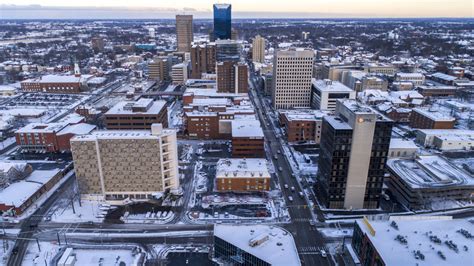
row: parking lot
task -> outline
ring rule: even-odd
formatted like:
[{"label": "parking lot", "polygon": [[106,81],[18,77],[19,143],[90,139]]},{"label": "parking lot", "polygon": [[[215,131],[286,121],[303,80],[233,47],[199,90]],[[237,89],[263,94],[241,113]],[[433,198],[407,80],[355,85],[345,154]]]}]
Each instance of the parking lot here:
[{"label": "parking lot", "polygon": [[82,99],[84,96],[77,95],[57,94],[53,94],[47,93],[49,94],[37,93],[24,93],[24,94],[11,100],[7,105],[11,107],[34,107],[32,106],[49,108],[52,107],[65,107],[69,106]]}]

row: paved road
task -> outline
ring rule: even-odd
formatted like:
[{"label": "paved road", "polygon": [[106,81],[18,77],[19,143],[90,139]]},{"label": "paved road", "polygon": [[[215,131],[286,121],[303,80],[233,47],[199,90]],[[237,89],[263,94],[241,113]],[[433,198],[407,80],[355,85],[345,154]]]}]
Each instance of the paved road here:
[{"label": "paved road", "polygon": [[74,183],[75,177],[73,174],[69,179],[60,186],[57,191],[46,200],[43,205],[39,208],[28,218],[23,221],[21,225],[21,230],[16,241],[13,249],[19,252],[16,254],[11,254],[8,261],[7,265],[12,266],[17,266],[21,265],[29,243],[33,238],[35,232],[36,232],[38,224],[42,221],[43,216],[45,215],[48,210],[61,194],[66,190]]},{"label": "paved road", "polygon": [[[265,112],[263,97],[258,94],[254,81],[254,77],[251,73],[250,83],[251,91],[249,94],[251,100],[257,108],[258,116],[261,122],[267,144],[270,149],[270,154],[278,156],[272,158],[283,194],[286,200],[292,222],[284,227],[293,234],[300,256],[303,265],[333,265],[332,261],[328,258],[323,258],[320,254],[320,250],[325,247],[325,240],[314,225],[311,209],[303,207],[308,205],[306,199],[299,196],[300,186],[297,180],[293,177],[291,168],[284,154],[283,148],[272,125],[273,122],[269,114]],[[295,191],[283,188],[286,183],[289,188],[294,187]],[[290,196],[294,199],[291,201],[288,200]]]}]

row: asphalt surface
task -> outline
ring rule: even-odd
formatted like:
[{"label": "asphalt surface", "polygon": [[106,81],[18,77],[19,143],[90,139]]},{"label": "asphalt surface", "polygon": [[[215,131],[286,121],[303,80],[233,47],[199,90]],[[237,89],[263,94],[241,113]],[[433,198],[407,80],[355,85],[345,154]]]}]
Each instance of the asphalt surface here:
[{"label": "asphalt surface", "polygon": [[[272,156],[271,159],[276,169],[275,170],[279,180],[283,196],[285,197],[291,219],[291,223],[283,226],[292,233],[296,243],[302,264],[305,265],[335,265],[328,257],[322,257],[320,250],[325,249],[325,239],[315,227],[311,209],[306,207],[308,204],[306,198],[298,195],[301,190],[298,181],[293,177],[291,168],[284,154],[283,148],[273,126],[273,122],[269,114],[265,110],[262,96],[258,95],[252,73],[250,80],[251,83],[249,96],[257,110],[258,116],[260,120],[269,152]],[[286,183],[289,189],[283,188]],[[296,188],[293,193],[291,187]],[[288,199],[292,196],[292,202]]]}]

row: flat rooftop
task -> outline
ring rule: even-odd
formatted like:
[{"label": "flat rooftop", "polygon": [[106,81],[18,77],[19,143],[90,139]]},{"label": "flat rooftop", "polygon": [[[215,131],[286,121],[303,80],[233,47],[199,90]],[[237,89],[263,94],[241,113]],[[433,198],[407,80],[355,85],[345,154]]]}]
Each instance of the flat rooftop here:
[{"label": "flat rooftop", "polygon": [[319,90],[323,92],[341,93],[345,93],[354,92],[354,91],[340,82],[339,81],[325,80],[320,80],[312,79],[312,84]]},{"label": "flat rooftop", "polygon": [[288,120],[291,121],[309,121],[322,120],[322,116],[323,117],[327,115],[327,113],[319,110],[283,110],[279,113],[285,115]]},{"label": "flat rooftop", "polygon": [[[292,235],[288,232],[280,227],[264,225],[216,225],[214,228],[214,235],[219,238],[241,249],[250,254],[263,260],[272,265],[279,265],[284,266],[293,265],[291,266],[301,265],[296,246]],[[257,245],[253,246],[249,244],[251,240],[260,239],[264,238],[268,235],[268,239]]]},{"label": "flat rooftop", "polygon": [[[158,100],[159,101],[154,101],[151,99],[141,99],[137,101],[122,101],[118,103],[105,113],[107,115],[130,114],[158,114],[164,108],[166,108],[166,101]],[[153,103],[150,107],[146,112],[133,112],[131,109],[126,107],[135,107],[144,108],[151,102],[149,101],[153,101]]]},{"label": "flat rooftop", "polygon": [[414,107],[413,111],[418,113],[434,121],[441,122],[454,122],[455,120],[456,119],[452,117],[438,111],[432,111],[427,109],[415,108]]},{"label": "flat rooftop", "polygon": [[[370,240],[386,265],[472,265],[474,262],[473,240],[465,237],[459,230],[467,230],[470,234],[474,234],[473,224],[466,219],[450,219],[448,217],[406,216],[408,217],[391,217],[390,220],[368,221],[373,231],[364,223],[364,220],[356,220],[357,224],[362,231]],[[444,241],[451,241],[457,245],[458,252],[450,248]],[[414,254],[417,250],[424,256],[424,260],[416,259]],[[402,242],[396,239],[401,237],[406,240],[406,244],[401,243]],[[442,243],[435,243],[433,239],[439,239]],[[445,260],[441,259],[440,252],[445,256]],[[465,245],[468,249],[466,252]]]},{"label": "flat rooftop", "polygon": [[390,143],[390,149],[418,149],[418,145],[417,147],[413,140],[406,140],[398,138],[391,138]]},{"label": "flat rooftop", "polygon": [[66,123],[31,123],[17,130],[16,133],[55,133],[60,131],[65,128],[68,124]]},{"label": "flat rooftop", "polygon": [[264,134],[259,121],[257,120],[233,120],[232,123],[232,137],[236,137],[257,138],[264,138]]},{"label": "flat rooftop", "polygon": [[92,133],[85,135],[81,135],[73,137],[70,141],[91,141],[111,139],[155,139],[163,135],[168,135],[176,131],[173,129],[163,129],[161,135],[153,135],[150,130],[113,130],[93,131]]},{"label": "flat rooftop", "polygon": [[234,177],[243,178],[253,178],[270,177],[270,174],[268,170],[267,159],[221,159],[217,162],[216,177],[223,177],[230,178]]},{"label": "flat rooftop", "polygon": [[29,79],[21,82],[29,83],[33,82],[38,83],[80,83],[94,76],[90,75],[82,75],[79,77],[77,77],[73,75],[44,75],[44,76],[32,79]]},{"label": "flat rooftop", "polygon": [[443,187],[458,186],[473,186],[474,190],[474,177],[443,158],[439,156],[419,156],[416,160],[406,159],[389,159],[387,162],[387,167],[393,172],[409,187],[415,189]]}]

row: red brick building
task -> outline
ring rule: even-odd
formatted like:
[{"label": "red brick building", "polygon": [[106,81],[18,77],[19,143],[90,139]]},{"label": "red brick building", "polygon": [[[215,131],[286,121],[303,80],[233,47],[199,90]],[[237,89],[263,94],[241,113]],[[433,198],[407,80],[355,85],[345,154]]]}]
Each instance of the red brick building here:
[{"label": "red brick building", "polygon": [[31,123],[15,132],[16,143],[21,149],[30,152],[70,152],[70,140],[73,136],[88,134],[95,129],[94,125],[83,123],[83,118],[80,119],[73,122],[80,121],[77,123],[69,123],[72,121],[67,121],[55,123]]},{"label": "red brick building", "polygon": [[308,141],[312,141],[316,143],[320,143],[321,134],[322,118],[325,114],[325,113],[318,111],[308,111],[290,110],[280,112],[279,117],[279,121],[281,126],[285,128],[286,135],[289,142]]},{"label": "red brick building", "polygon": [[81,75],[77,76],[71,75],[46,75],[41,77],[26,80],[21,82],[21,87],[22,91],[27,92],[42,92],[51,93],[70,94],[74,94],[79,93],[88,89],[87,85],[87,81],[94,76],[90,75]]},{"label": "red brick building", "polygon": [[185,124],[186,129],[185,132],[190,138],[195,139],[220,139],[219,128],[219,115],[215,112],[190,112],[185,114],[186,117]]},{"label": "red brick building", "polygon": [[443,114],[438,111],[433,111],[425,109],[416,108],[412,110],[410,121],[410,125],[412,128],[425,129],[453,129],[455,124],[455,118]]},{"label": "red brick building", "polygon": [[232,120],[232,156],[235,158],[265,158],[264,141],[264,136],[263,131],[258,120],[240,120]]}]

